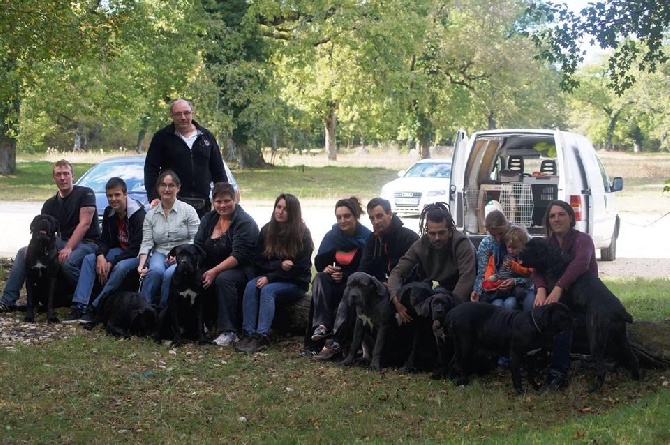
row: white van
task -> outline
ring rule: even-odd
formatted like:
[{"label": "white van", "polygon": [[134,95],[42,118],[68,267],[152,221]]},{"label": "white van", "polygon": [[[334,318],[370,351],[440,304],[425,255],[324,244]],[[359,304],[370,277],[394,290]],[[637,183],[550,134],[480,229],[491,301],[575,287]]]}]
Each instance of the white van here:
[{"label": "white van", "polygon": [[576,228],[591,235],[602,260],[613,261],[616,257],[616,245],[620,224],[617,202],[614,192],[623,190],[623,178],[617,177],[610,182],[605,170],[592,145],[587,138],[579,134],[557,130],[527,129],[501,129],[476,132],[468,139],[463,131],[459,132],[453,155],[450,188],[450,207],[457,227],[467,233],[476,245],[486,234],[484,223],[486,208],[501,208],[511,222],[525,225],[533,236],[544,235],[543,218],[549,203],[556,198],[569,202],[575,211],[577,219]]}]

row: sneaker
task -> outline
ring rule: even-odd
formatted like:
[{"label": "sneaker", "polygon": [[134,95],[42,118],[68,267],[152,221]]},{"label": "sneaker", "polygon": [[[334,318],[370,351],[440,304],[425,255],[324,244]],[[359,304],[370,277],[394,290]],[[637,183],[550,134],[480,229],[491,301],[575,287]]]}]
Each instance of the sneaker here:
[{"label": "sneaker", "polygon": [[214,344],[221,346],[228,346],[234,343],[238,340],[236,333],[231,331],[232,332],[225,332],[221,334],[215,339],[213,341]]},{"label": "sneaker", "polygon": [[540,389],[541,392],[554,391],[566,388],[569,384],[568,378],[566,374],[555,370],[550,370],[547,376],[547,380],[543,386]]},{"label": "sneaker", "polygon": [[15,310],[15,306],[11,306],[5,303],[1,303],[0,301],[0,313],[7,313],[12,312]]},{"label": "sneaker", "polygon": [[83,307],[79,306],[73,306],[71,310],[70,314],[66,319],[61,322],[65,324],[70,324],[79,323],[82,318],[84,314],[85,310]]},{"label": "sneaker", "polygon": [[302,357],[306,357],[311,358],[318,354],[319,351],[317,351],[308,347],[304,347],[300,352],[300,356]]},{"label": "sneaker", "polygon": [[95,321],[95,317],[93,313],[92,312],[87,310],[79,320],[80,323],[85,324],[93,323]]},{"label": "sneaker", "polygon": [[331,340],[327,341],[322,350],[317,354],[312,357],[313,360],[322,361],[327,361],[332,359],[341,353],[341,349],[339,343]]},{"label": "sneaker", "polygon": [[316,342],[321,340],[329,336],[330,332],[327,327],[323,325],[318,325],[314,331],[313,335],[311,336],[311,340]]},{"label": "sneaker", "polygon": [[253,353],[261,351],[267,348],[269,344],[269,340],[267,336],[263,336],[257,334],[250,338],[248,342],[236,345],[235,350],[239,352]]}]

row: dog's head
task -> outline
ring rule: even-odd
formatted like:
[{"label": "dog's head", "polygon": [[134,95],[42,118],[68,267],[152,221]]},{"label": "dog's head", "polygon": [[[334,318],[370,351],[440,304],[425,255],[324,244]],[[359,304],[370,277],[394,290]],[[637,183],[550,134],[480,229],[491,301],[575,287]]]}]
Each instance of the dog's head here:
[{"label": "dog's head", "polygon": [[376,303],[382,298],[388,299],[388,291],[385,285],[369,274],[362,272],[355,272],[347,279],[347,286],[344,293],[349,296],[351,300],[356,306],[363,307]]},{"label": "dog's head", "polygon": [[35,240],[55,240],[59,234],[60,231],[59,222],[54,216],[41,214],[34,217],[30,225],[31,238]]},{"label": "dog's head", "polygon": [[427,302],[433,293],[431,285],[425,282],[413,282],[402,287],[398,296],[400,301],[411,313],[412,316],[417,315],[423,317],[429,317],[429,306]]},{"label": "dog's head", "polygon": [[554,246],[550,245],[545,239],[539,238],[534,238],[529,241],[525,245],[519,254],[519,263],[526,267],[531,267],[541,273],[543,273],[549,269],[563,263],[565,261],[560,250]]},{"label": "dog's head", "polygon": [[543,334],[547,334],[554,335],[561,332],[573,330],[575,327],[575,321],[571,311],[565,304],[558,302],[536,307],[531,310],[531,316],[538,330]]},{"label": "dog's head", "polygon": [[433,324],[432,324],[434,332],[441,331],[444,327],[446,315],[456,306],[462,303],[462,300],[454,294],[450,292],[445,293],[443,292],[433,294],[428,301],[429,311],[429,317],[433,320]]},{"label": "dog's head", "polygon": [[205,257],[203,250],[197,246],[190,244],[181,244],[176,246],[168,253],[168,257],[174,257],[175,259],[176,268],[174,274],[180,276],[195,276],[197,272],[201,270]]}]

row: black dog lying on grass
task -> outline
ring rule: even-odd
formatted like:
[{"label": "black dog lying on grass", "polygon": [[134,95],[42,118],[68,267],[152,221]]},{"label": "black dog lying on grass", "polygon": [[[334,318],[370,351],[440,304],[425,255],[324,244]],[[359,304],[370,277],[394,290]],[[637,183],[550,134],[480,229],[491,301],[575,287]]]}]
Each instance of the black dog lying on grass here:
[{"label": "black dog lying on grass", "polygon": [[[586,329],[591,357],[596,367],[596,381],[590,391],[596,391],[602,387],[606,374],[605,353],[610,340],[615,346],[620,359],[627,367],[636,381],[640,378],[639,360],[632,351],[627,336],[627,323],[632,323],[633,319],[621,302],[606,286],[599,278],[590,272],[586,272],[577,279],[570,288],[563,291],[561,301],[574,310],[585,313],[586,317]],[[526,267],[531,267],[547,278],[547,293],[549,293],[570,263],[570,259],[556,247],[551,245],[545,239],[531,239],[519,254],[520,262]]]},{"label": "black dog lying on grass", "polygon": [[474,356],[479,351],[486,351],[494,356],[510,356],[511,362],[512,384],[518,394],[523,394],[521,371],[522,360],[525,364],[529,382],[535,390],[540,388],[535,379],[535,371],[534,354],[528,355],[529,352],[542,347],[553,339],[556,334],[574,328],[574,323],[570,309],[562,303],[557,303],[536,307],[526,312],[511,310],[485,303],[467,302],[454,307],[446,316],[447,335],[453,338],[455,352],[452,371],[456,384],[467,385],[473,370]]},{"label": "black dog lying on grass", "polygon": [[356,320],[351,348],[347,356],[341,363],[346,366],[354,365],[358,351],[365,342],[365,349],[372,350],[372,355],[370,365],[371,369],[380,370],[382,365],[382,356],[387,346],[391,344],[396,336],[398,324],[395,316],[396,312],[390,300],[388,291],[385,285],[372,276],[362,272],[355,272],[348,278],[346,291],[356,311]]},{"label": "black dog lying on grass", "polygon": [[138,292],[120,291],[108,295],[102,299],[98,307],[94,321],[84,326],[88,329],[92,329],[96,325],[101,324],[106,328],[106,332],[111,335],[127,338],[131,335],[142,336],[148,336],[155,332],[157,321],[157,315],[155,309],[149,304],[144,299]]},{"label": "black dog lying on grass", "polygon": [[60,267],[56,245],[56,240],[60,230],[58,221],[51,215],[36,215],[30,225],[31,238],[26,251],[26,281],[27,301],[25,322],[34,322],[34,310],[39,305],[46,305],[47,311],[47,321],[54,324],[59,321],[54,310],[57,280]]},{"label": "black dog lying on grass", "polygon": [[175,247],[168,253],[168,257],[174,257],[176,261],[176,268],[171,278],[167,306],[159,316],[159,325],[154,339],[158,341],[164,338],[171,338],[174,346],[180,346],[185,338],[194,340],[202,344],[209,343],[205,335],[204,316],[205,306],[202,282],[204,270],[204,252],[196,246],[191,244],[182,244]]}]

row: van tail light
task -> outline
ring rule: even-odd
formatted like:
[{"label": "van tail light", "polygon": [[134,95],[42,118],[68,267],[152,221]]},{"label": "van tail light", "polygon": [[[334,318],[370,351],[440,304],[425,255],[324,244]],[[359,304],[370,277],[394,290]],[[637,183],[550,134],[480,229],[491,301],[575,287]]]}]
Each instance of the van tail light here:
[{"label": "van tail light", "polygon": [[580,195],[570,195],[569,205],[570,203],[570,205],[573,209],[575,213],[575,220],[578,221],[582,221],[582,196]]}]

